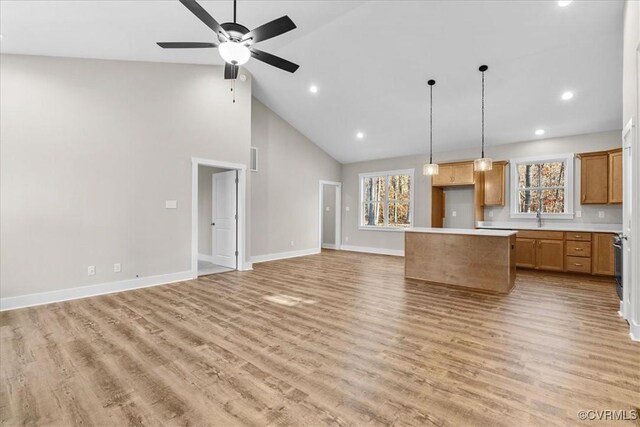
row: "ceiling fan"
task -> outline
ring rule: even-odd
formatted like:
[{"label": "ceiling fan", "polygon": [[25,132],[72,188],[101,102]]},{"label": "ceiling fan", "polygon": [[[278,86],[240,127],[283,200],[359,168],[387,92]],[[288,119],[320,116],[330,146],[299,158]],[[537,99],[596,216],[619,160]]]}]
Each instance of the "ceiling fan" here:
[{"label": "ceiling fan", "polygon": [[250,31],[244,26],[236,22],[236,0],[234,0],[234,21],[220,24],[195,0],[180,0],[181,3],[206,25],[216,33],[217,40],[210,42],[157,42],[159,46],[163,48],[181,49],[198,48],[218,48],[220,55],[225,62],[224,79],[237,79],[239,66],[245,64],[251,57],[283,70],[293,73],[299,68],[297,64],[255,48],[254,44],[283,34],[296,28],[292,20],[286,15],[258,27]]}]

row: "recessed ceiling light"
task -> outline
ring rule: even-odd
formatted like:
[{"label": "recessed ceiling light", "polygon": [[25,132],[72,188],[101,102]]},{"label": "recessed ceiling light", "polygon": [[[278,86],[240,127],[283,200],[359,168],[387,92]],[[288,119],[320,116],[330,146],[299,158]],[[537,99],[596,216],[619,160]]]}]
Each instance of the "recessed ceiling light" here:
[{"label": "recessed ceiling light", "polygon": [[574,95],[573,92],[569,91],[565,91],[561,96],[562,100],[568,100],[572,99]]},{"label": "recessed ceiling light", "polygon": [[558,2],[558,6],[561,7],[565,7],[572,3],[573,0],[561,0],[559,1]]},{"label": "recessed ceiling light", "polygon": [[362,132],[357,132],[356,137],[359,139],[363,139],[364,137],[364,133]]},{"label": "recessed ceiling light", "polygon": [[314,94],[318,92],[318,87],[316,85],[312,85],[309,87],[309,91]]},{"label": "recessed ceiling light", "polygon": [[540,136],[544,134],[545,132],[545,130],[541,129],[537,129],[535,132],[536,135]]}]

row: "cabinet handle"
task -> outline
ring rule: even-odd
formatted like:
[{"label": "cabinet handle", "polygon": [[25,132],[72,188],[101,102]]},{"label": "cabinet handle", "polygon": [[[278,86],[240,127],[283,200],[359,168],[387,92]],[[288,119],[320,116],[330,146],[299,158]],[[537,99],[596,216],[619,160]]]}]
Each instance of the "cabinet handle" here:
[{"label": "cabinet handle", "polygon": [[581,251],[584,249],[580,248],[574,248],[576,252],[577,251]]},{"label": "cabinet handle", "polygon": [[576,266],[582,266],[582,264],[578,263],[573,264]]},{"label": "cabinet handle", "polygon": [[576,235],[573,237],[578,238],[582,238],[582,236],[580,235]]},{"label": "cabinet handle", "polygon": [[582,202],[585,202],[586,198],[586,194],[583,194],[582,197]]}]

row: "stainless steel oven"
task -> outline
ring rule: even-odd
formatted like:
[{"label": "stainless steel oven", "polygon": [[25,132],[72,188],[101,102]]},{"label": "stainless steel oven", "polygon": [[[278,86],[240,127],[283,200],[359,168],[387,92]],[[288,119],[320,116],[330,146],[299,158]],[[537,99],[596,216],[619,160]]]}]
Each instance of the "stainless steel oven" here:
[{"label": "stainless steel oven", "polygon": [[614,273],[616,284],[616,291],[620,300],[623,301],[623,268],[622,264],[623,260],[623,238],[621,234],[614,236],[613,247],[614,245],[615,267]]}]

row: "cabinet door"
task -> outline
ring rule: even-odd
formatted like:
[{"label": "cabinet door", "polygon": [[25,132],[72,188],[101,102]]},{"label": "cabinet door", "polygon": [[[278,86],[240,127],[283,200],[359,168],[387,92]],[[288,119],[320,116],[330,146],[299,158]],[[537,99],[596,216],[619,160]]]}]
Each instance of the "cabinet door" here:
[{"label": "cabinet door", "polygon": [[531,268],[536,268],[536,239],[520,238],[516,238],[516,266],[520,267]]},{"label": "cabinet door", "polygon": [[564,267],[564,242],[561,240],[549,240],[543,239],[537,241],[537,268],[544,270],[563,271]]},{"label": "cabinet door", "polygon": [[581,157],[581,204],[604,204],[608,203],[608,169],[609,157],[607,153],[592,155],[586,155]]},{"label": "cabinet door", "polygon": [[592,274],[614,276],[614,260],[613,235],[604,233],[594,233],[593,238]]},{"label": "cabinet door", "polygon": [[609,178],[608,182],[609,188],[608,195],[609,199],[608,202],[612,204],[622,203],[623,186],[622,181],[623,180],[622,167],[623,163],[622,150],[617,150],[609,154]]},{"label": "cabinet door", "polygon": [[442,165],[439,167],[439,171],[438,175],[434,175],[432,178],[432,186],[444,186],[451,185],[453,178],[453,166],[446,166]]},{"label": "cabinet door", "polygon": [[453,165],[453,185],[467,185],[474,184],[474,175],[473,162],[468,163],[460,164]]},{"label": "cabinet door", "polygon": [[492,170],[484,172],[484,206],[504,206],[505,180],[505,165],[494,162]]}]

